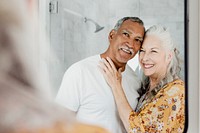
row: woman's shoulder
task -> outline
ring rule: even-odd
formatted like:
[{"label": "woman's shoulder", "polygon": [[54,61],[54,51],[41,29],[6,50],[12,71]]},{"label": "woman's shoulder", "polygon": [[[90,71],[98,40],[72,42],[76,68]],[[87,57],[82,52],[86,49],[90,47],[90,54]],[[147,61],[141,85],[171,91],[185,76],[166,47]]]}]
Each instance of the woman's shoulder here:
[{"label": "woman's shoulder", "polygon": [[164,92],[169,96],[184,94],[185,87],[184,86],[184,81],[180,79],[177,79],[173,81],[164,86]]},{"label": "woman's shoulder", "polygon": [[181,79],[176,79],[170,83],[172,84],[176,85],[174,84],[184,85],[184,81]]},{"label": "woman's shoulder", "polygon": [[167,87],[181,86],[184,87],[184,81],[180,79],[177,79],[173,80],[173,81],[168,83],[166,86]]}]

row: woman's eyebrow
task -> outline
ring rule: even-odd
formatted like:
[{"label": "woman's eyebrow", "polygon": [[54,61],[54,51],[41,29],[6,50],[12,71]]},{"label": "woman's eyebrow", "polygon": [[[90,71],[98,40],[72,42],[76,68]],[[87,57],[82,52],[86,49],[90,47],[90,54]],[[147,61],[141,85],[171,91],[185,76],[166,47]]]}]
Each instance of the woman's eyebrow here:
[{"label": "woman's eyebrow", "polygon": [[154,50],[158,50],[160,49],[156,47],[154,47],[150,49]]}]

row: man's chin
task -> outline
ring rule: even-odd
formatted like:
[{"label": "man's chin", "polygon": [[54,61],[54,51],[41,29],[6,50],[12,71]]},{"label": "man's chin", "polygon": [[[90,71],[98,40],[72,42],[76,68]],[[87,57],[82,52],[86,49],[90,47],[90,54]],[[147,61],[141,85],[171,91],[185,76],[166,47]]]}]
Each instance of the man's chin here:
[{"label": "man's chin", "polygon": [[130,60],[133,58],[121,58],[120,62],[125,64]]},{"label": "man's chin", "polygon": [[121,60],[119,61],[121,64],[125,64],[123,65],[128,64],[126,63],[130,60]]}]

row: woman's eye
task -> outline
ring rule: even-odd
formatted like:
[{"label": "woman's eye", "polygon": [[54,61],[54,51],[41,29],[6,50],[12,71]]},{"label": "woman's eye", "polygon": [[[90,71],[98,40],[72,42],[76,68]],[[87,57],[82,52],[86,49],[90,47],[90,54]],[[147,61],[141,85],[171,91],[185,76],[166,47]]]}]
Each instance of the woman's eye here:
[{"label": "woman's eye", "polygon": [[150,52],[154,53],[159,53],[157,51],[153,50],[153,51]]}]

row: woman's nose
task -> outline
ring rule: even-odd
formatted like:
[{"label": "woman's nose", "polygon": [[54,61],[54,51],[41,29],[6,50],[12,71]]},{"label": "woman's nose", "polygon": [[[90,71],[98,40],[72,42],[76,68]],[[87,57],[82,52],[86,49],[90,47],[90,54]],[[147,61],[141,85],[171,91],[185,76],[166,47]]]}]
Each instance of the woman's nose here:
[{"label": "woman's nose", "polygon": [[149,60],[149,57],[147,53],[144,53],[142,57],[142,61],[144,62]]}]

